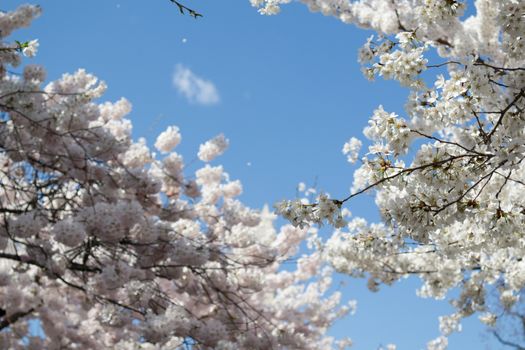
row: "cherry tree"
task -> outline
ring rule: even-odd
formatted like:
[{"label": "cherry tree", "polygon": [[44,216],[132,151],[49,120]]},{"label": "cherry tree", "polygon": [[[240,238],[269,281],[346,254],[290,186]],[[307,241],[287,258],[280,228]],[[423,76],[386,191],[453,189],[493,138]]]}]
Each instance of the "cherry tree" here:
[{"label": "cherry tree", "polygon": [[[27,26],[41,11],[40,7],[27,5],[0,15],[0,349],[179,349],[319,349],[342,348],[351,343],[347,338],[337,341],[325,335],[327,329],[335,320],[353,310],[353,303],[341,306],[339,293],[330,291],[332,271],[324,265],[320,252],[313,249],[296,259],[294,265],[283,269],[283,264],[295,257],[302,242],[316,240],[306,230],[288,225],[276,230],[273,224],[275,216],[266,209],[261,212],[247,207],[235,198],[242,192],[241,182],[230,179],[222,166],[213,166],[208,163],[224,152],[230,142],[222,134],[202,144],[198,152],[203,167],[188,175],[183,157],[174,150],[181,141],[180,129],[172,125],[159,135],[154,144],[158,153],[152,152],[144,139],[131,139],[132,123],[124,117],[131,111],[131,104],[123,98],[115,102],[101,102],[106,85],[81,69],[45,85],[44,67],[27,64],[20,75],[16,71],[25,57],[37,54],[38,40],[9,42],[7,38],[18,28]],[[43,337],[29,330],[31,320],[38,320]]]},{"label": "cherry tree", "polygon": [[[363,132],[372,145],[359,157],[360,140],[353,138],[342,149],[350,161],[361,160],[361,166],[356,170],[350,195],[339,200],[323,195],[312,202],[305,199],[277,203],[278,211],[298,227],[327,221],[338,229],[325,243],[324,256],[338,271],[357,277],[368,276],[371,291],[383,284],[389,285],[408,275],[418,275],[424,283],[417,293],[422,297],[443,298],[453,289],[459,290],[459,296],[451,301],[457,312],[439,318],[442,336],[428,343],[429,349],[446,349],[448,335],[461,329],[461,319],[477,313],[481,321],[492,327],[502,342],[520,349],[525,347],[523,339],[505,337],[496,331],[509,317],[517,317],[517,329],[524,335],[522,295],[525,289],[525,100],[525,2],[520,0],[478,0],[468,3],[456,0],[300,0],[312,10],[364,28],[375,30],[377,34],[369,38],[359,52],[364,74],[371,80],[377,76],[396,80],[411,91],[402,115],[377,107]],[[342,205],[361,193],[373,193],[383,220],[381,224],[370,224],[358,217],[346,223],[340,211]],[[275,14],[290,0],[250,0],[262,14]]]}]

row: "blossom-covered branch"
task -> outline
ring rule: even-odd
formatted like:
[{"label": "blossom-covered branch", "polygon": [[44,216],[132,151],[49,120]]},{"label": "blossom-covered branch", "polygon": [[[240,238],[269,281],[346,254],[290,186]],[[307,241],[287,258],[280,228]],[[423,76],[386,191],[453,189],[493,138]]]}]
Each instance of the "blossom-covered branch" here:
[{"label": "blossom-covered branch", "polygon": [[[424,282],[419,294],[425,297],[444,298],[451,289],[459,288],[460,295],[453,300],[456,313],[439,318],[442,336],[428,343],[429,349],[446,349],[448,334],[461,330],[461,319],[479,312],[481,321],[491,325],[503,324],[505,316],[517,311],[525,285],[525,263],[522,258],[525,253],[524,225],[525,221],[525,55],[525,2],[516,0],[477,0],[472,2],[432,0],[371,0],[351,1],[325,0],[301,0],[312,10],[377,32],[358,52],[365,76],[371,80],[379,77],[396,80],[411,91],[405,107],[405,117],[384,110],[382,106],[375,110],[363,134],[372,142],[355,173],[351,194],[340,200],[321,196],[314,202],[304,199],[283,202],[277,205],[278,211],[298,227],[328,221],[338,229],[324,246],[325,258],[339,271],[355,276],[368,276],[370,289],[375,290],[381,283],[390,284],[406,275],[417,274]],[[369,224],[358,218],[344,222],[340,208],[354,197],[365,192],[374,194],[383,219],[382,224]],[[263,14],[274,14],[289,0],[255,0],[251,3]],[[350,162],[358,161],[361,142],[353,137],[342,149]],[[474,5],[470,15],[464,16],[467,5]],[[494,292],[498,298],[488,298]]]},{"label": "blossom-covered branch", "polygon": [[[248,208],[235,198],[243,192],[240,181],[230,179],[222,166],[212,166],[208,163],[224,152],[230,143],[222,134],[202,144],[198,155],[204,164],[193,174],[184,174],[184,158],[174,150],[183,139],[177,126],[170,126],[153,142],[160,156],[151,151],[144,139],[131,139],[131,122],[125,118],[132,106],[124,97],[116,102],[99,102],[106,88],[105,83],[81,69],[45,85],[45,70],[40,66],[26,65],[20,75],[12,74],[6,69],[20,65],[22,50],[0,50],[0,330],[0,348],[165,349],[182,349],[189,344],[195,349],[327,349],[349,345],[349,340],[336,340],[326,335],[326,329],[337,319],[351,311],[353,305],[340,305],[340,293],[329,293],[332,272],[313,248],[297,260],[297,269],[281,269],[282,264],[294,257],[303,241],[308,239],[306,230],[287,225],[275,230],[273,223],[275,216],[266,209],[261,212]],[[40,7],[26,6],[0,15],[1,48],[18,47],[5,41],[6,36],[40,14]],[[39,319],[44,337],[34,336],[27,329],[31,319]]]}]

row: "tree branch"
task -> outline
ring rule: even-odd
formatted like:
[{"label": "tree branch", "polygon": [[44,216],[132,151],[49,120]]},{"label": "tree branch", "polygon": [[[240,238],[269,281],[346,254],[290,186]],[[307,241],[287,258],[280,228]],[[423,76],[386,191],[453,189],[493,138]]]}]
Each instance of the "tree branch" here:
[{"label": "tree branch", "polygon": [[185,14],[185,12],[186,12],[191,16],[195,18],[202,17],[204,16],[191,8],[189,8],[178,1],[176,0],[170,0],[171,2],[177,6],[181,14]]},{"label": "tree branch", "polygon": [[1,321],[0,322],[0,330],[2,330],[8,327],[12,324],[16,322],[20,319],[30,314],[34,311],[34,308],[31,308],[30,310],[17,312],[9,316],[4,316],[3,320]]}]

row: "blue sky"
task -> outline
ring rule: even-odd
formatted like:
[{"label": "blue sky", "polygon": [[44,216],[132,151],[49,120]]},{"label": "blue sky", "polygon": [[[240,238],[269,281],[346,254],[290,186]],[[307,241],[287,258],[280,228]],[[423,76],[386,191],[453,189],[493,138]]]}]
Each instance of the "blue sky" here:
[{"label": "blue sky", "polygon": [[[222,132],[230,139],[230,149],[215,162],[223,164],[232,179],[240,179],[244,186],[243,202],[257,209],[268,203],[295,196],[297,183],[303,181],[340,198],[348,194],[354,168],[348,164],[341,152],[343,144],[352,136],[360,137],[373,110],[382,103],[386,110],[402,114],[407,92],[394,82],[377,81],[371,84],[361,75],[356,52],[371,33],[318,14],[310,14],[305,6],[297,4],[285,6],[281,15],[269,17],[259,15],[247,0],[197,1],[186,0],[186,4],[205,15],[197,20],[179,14],[177,8],[167,0],[70,0],[66,1],[42,1],[43,14],[30,29],[17,32],[14,38],[22,41],[38,38],[40,42],[39,54],[31,62],[46,65],[49,79],[57,79],[62,73],[84,68],[106,82],[109,87],[105,100],[116,100],[123,96],[132,102],[133,110],[129,118],[134,122],[134,138],[145,137],[151,146],[157,134],[170,124],[181,127],[183,141],[177,150],[188,161],[195,157],[199,144]],[[357,314],[340,322],[330,332],[336,336],[351,336],[357,350],[375,349],[382,344],[396,343],[399,349],[423,349],[427,341],[439,336],[437,316],[450,313],[452,309],[446,301],[439,302],[416,298],[415,291],[420,282],[409,279],[373,294],[366,290],[365,281],[340,278],[345,285],[340,287],[347,299],[358,299]],[[203,105],[185,98],[173,85],[173,76],[177,66],[186,68],[205,81],[213,82],[219,101]],[[463,332],[450,338],[450,349],[498,349],[502,346],[494,342],[475,318],[464,322]],[[378,217],[372,196],[361,196],[349,202],[349,210],[374,222]],[[4,1],[1,10],[9,10],[26,1]]]}]

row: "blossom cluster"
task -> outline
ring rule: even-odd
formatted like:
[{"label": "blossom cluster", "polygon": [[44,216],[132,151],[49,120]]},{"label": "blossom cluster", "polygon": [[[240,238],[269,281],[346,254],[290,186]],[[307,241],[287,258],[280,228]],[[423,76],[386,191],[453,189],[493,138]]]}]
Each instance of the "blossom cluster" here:
[{"label": "blossom cluster", "polygon": [[316,224],[322,225],[325,219],[332,225],[337,228],[346,226],[346,223],[340,209],[342,203],[337,200],[331,199],[325,194],[321,194],[316,199],[316,203],[312,204],[307,203],[301,200],[293,200],[295,201],[286,200],[279,202],[275,205],[278,214],[289,220],[294,226],[304,227],[305,225]]},{"label": "blossom cluster", "polygon": [[206,162],[210,162],[218,156],[224,153],[229,145],[229,140],[222,134],[220,134],[215,137],[209,140],[200,146],[198,154],[199,159]]}]

